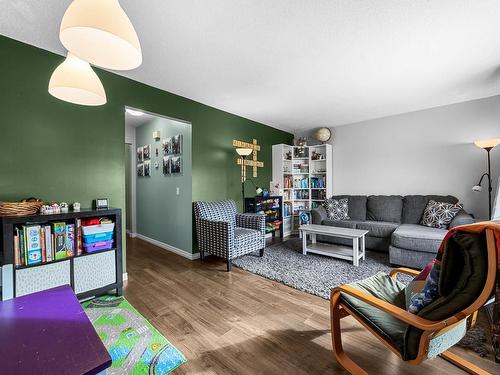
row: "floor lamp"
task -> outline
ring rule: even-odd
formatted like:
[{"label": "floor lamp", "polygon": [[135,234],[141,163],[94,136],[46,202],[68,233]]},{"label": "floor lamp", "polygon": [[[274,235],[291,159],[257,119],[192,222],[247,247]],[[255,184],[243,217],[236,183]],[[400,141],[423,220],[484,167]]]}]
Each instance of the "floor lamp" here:
[{"label": "floor lamp", "polygon": [[491,169],[491,164],[490,151],[496,146],[500,143],[500,137],[495,139],[490,139],[475,141],[475,145],[487,151],[487,165],[488,171],[482,175],[479,181],[472,189],[475,192],[482,192],[482,188],[481,184],[485,176],[488,182],[488,203],[489,213],[488,220],[492,219],[492,192]]},{"label": "floor lamp", "polygon": [[246,163],[245,165],[246,157],[249,156],[253,151],[253,150],[249,148],[237,148],[236,151],[240,157],[241,159],[241,180],[242,202],[242,207],[243,213],[245,210],[245,197],[244,184],[246,180]]},{"label": "floor lamp", "polygon": [[[246,157],[250,155],[253,151],[252,149],[248,148],[237,148],[236,151],[240,157],[241,159],[241,184],[243,211],[245,210],[245,194],[244,185],[247,180],[246,175]],[[262,192],[262,188],[257,187],[253,181],[251,181],[254,185],[256,189],[256,193],[259,194]]]}]

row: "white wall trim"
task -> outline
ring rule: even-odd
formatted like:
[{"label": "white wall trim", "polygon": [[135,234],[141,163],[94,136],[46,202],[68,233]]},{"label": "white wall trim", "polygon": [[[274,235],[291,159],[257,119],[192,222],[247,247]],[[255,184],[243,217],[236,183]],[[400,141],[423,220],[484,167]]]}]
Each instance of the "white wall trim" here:
[{"label": "white wall trim", "polygon": [[133,231],[126,230],[126,233],[129,237],[134,238],[137,236],[137,233],[131,232]]},{"label": "white wall trim", "polygon": [[122,277],[123,281],[127,281],[128,279],[128,273],[126,272],[124,273],[123,273]]},{"label": "white wall trim", "polygon": [[197,253],[193,254],[181,249],[175,247],[164,243],[154,239],[148,237],[138,233],[135,233],[136,237],[154,245],[171,252],[191,260],[194,260],[199,259],[200,255]]}]

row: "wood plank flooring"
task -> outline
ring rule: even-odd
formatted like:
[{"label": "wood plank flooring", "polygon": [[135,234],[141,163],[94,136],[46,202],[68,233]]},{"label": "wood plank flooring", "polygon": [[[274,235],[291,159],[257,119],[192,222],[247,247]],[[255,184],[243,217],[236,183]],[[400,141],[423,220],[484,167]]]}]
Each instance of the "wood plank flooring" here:
[{"label": "wood plank flooring", "polygon": [[[347,373],[336,363],[332,352],[329,322],[329,302],[320,298],[294,289],[234,267],[231,273],[225,272],[225,262],[216,258],[209,258],[203,263],[186,259],[138,239],[127,239],[127,263],[128,281],[124,290],[126,298],[174,345],[186,355],[188,362],[176,370],[174,374],[343,374]],[[440,358],[429,361],[418,367],[405,364],[370,335],[352,317],[343,320],[345,351],[371,374],[465,374],[460,370]],[[457,348],[452,350],[492,373],[499,373],[500,367],[489,358],[482,358],[472,352]]]}]

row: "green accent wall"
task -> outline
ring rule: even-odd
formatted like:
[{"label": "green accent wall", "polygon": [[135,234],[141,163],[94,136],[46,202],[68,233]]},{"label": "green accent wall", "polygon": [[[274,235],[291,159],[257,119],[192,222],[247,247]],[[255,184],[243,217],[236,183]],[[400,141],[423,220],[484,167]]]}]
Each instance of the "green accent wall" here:
[{"label": "green accent wall", "polygon": [[[108,103],[100,107],[88,107],[75,105],[61,101],[48,94],[47,89],[49,78],[55,68],[65,59],[61,56],[5,37],[0,36],[0,104],[0,149],[2,153],[0,160],[0,200],[16,200],[29,196],[35,196],[47,200],[81,202],[83,207],[88,207],[95,197],[108,197],[114,207],[125,208],[125,194],[124,109],[126,105],[162,115],[184,120],[192,124],[192,145],[193,149],[192,168],[192,200],[236,199],[241,205],[239,175],[235,153],[231,143],[233,139],[249,140],[256,138],[262,148],[258,158],[265,163],[265,168],[260,168],[257,183],[267,188],[271,177],[271,144],[290,143],[293,138],[292,134],[231,114],[106,71],[95,69],[106,90]],[[246,188],[250,196],[253,189],[249,182]]]},{"label": "green accent wall", "polygon": [[[160,117],[155,118],[136,128],[136,143],[138,147],[151,144],[150,177],[136,177],[136,211],[137,233],[169,245],[181,250],[191,253],[192,249],[192,219],[191,215],[192,199],[192,153],[191,146],[192,142],[191,125],[187,123]],[[182,157],[182,174],[163,174],[163,160],[162,139],[180,134],[182,138],[181,159]],[[155,141],[152,136],[154,131],[160,131],[161,137],[159,141]],[[154,167],[155,162],[158,162],[159,168]],[[175,192],[179,187],[179,195]],[[158,156],[155,155],[158,148]]]}]

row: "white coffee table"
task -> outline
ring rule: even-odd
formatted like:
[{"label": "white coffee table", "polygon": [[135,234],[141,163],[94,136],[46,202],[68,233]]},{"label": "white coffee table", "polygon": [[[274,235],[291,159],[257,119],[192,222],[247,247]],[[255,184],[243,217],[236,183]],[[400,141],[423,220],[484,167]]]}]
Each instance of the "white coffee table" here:
[{"label": "white coffee table", "polygon": [[[312,253],[348,260],[352,261],[354,266],[359,266],[359,260],[365,260],[365,236],[368,232],[367,230],[363,230],[312,224],[299,226],[299,232],[303,242],[303,254]],[[317,234],[325,236],[345,238],[352,239],[353,244],[352,248],[335,244],[323,243],[317,243],[316,238]],[[307,237],[311,237],[311,243],[308,244]]]}]

